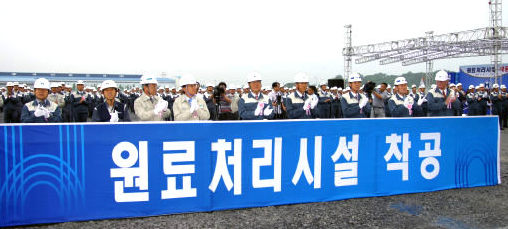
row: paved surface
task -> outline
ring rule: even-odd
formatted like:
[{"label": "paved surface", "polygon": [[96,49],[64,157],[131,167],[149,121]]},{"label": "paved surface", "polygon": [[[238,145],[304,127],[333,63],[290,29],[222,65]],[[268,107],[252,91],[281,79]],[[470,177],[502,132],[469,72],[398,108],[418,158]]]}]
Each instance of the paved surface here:
[{"label": "paved surface", "polygon": [[32,226],[32,228],[275,228],[353,228],[497,228],[508,228],[508,186],[506,182],[508,178],[508,129],[502,132],[501,149],[501,175],[503,183],[496,186],[449,190],[433,192],[382,197],[356,199],[328,202],[289,205],[211,212],[181,214],[141,218],[64,223]]}]

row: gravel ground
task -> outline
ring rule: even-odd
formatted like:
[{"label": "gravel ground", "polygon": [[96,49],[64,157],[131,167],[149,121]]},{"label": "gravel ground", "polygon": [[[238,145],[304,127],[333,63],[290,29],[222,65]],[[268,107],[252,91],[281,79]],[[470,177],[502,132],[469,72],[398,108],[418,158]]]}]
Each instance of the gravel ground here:
[{"label": "gravel ground", "polygon": [[211,212],[193,213],[140,218],[93,221],[38,225],[31,226],[31,228],[303,228],[324,228],[328,227],[337,228],[477,228],[508,228],[508,186],[506,182],[508,175],[508,129],[502,133],[501,154],[501,175],[503,183],[496,186],[438,191],[434,192],[369,198],[353,199],[329,202],[287,205]]}]

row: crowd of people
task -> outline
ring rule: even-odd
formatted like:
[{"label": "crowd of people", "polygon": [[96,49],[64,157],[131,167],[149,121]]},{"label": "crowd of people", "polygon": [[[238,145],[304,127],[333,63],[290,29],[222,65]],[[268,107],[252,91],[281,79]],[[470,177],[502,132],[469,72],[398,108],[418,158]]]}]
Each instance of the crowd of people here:
[{"label": "crowd of people", "polygon": [[353,73],[347,79],[347,88],[331,87],[325,82],[315,86],[309,84],[309,77],[302,72],[294,76],[294,88],[283,87],[277,82],[271,83],[271,88],[263,87],[262,77],[256,73],[249,74],[246,78],[246,86],[242,88],[228,88],[226,83],[222,82],[217,85],[208,84],[203,88],[191,74],[182,76],[179,88],[160,87],[155,77],[143,75],[140,80],[140,87],[122,91],[113,80],[105,80],[97,89],[86,86],[82,80],[75,82],[77,90],[73,91],[71,86],[63,83],[51,82],[44,78],[35,79],[33,90],[25,85],[14,82],[8,82],[5,88],[1,88],[0,108],[3,113],[5,123],[64,122],[88,122],[169,121],[210,120],[252,120],[275,119],[309,119],[407,117],[482,115],[491,114],[499,116],[501,129],[507,126],[508,108],[508,95],[506,86],[494,84],[491,89],[482,84],[476,86],[471,85],[465,91],[460,84],[449,84],[449,77],[447,71],[438,71],[435,76],[435,83],[426,91],[425,85],[413,85],[409,88],[405,77],[397,77],[393,83],[393,88],[385,82],[376,85],[370,81],[363,86],[361,74]]}]

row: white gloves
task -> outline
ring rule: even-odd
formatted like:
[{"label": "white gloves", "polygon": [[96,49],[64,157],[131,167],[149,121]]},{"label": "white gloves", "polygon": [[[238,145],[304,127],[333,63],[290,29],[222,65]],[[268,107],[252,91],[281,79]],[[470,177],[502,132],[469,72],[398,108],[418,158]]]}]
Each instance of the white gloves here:
[{"label": "white gloves", "polygon": [[310,101],[310,108],[313,109],[315,108],[319,101],[318,97],[315,94],[311,96]]},{"label": "white gloves", "polygon": [[311,109],[311,98],[307,98],[309,99],[305,100],[303,107],[303,110],[307,111]]},{"label": "white gloves", "polygon": [[266,106],[266,107],[263,112],[264,117],[265,116],[268,116],[272,114],[273,110],[274,109],[270,109],[269,106]]},{"label": "white gloves", "polygon": [[168,102],[164,100],[161,99],[155,106],[154,111],[155,114],[159,114],[167,110]]},{"label": "white gloves", "polygon": [[404,100],[404,105],[407,109],[411,110],[414,103],[414,101],[412,97],[411,96],[407,96]]},{"label": "white gloves", "polygon": [[254,115],[257,116],[261,115],[263,112],[263,111],[265,104],[262,102],[258,102],[258,104],[256,110],[254,111]]},{"label": "white gloves", "polygon": [[421,98],[423,99],[419,99],[417,103],[419,105],[417,106],[421,106],[424,102],[427,102],[426,98]]},{"label": "white gloves", "polygon": [[114,113],[110,113],[111,119],[110,117],[110,122],[118,122],[119,120],[118,113],[116,112],[112,112]]},{"label": "white gloves", "polygon": [[197,104],[197,99],[192,99],[190,106],[190,113],[193,113],[199,109],[198,102]]},{"label": "white gloves", "polygon": [[362,97],[362,99],[360,99],[359,104],[360,109],[361,109],[367,105],[368,100],[367,99]]},{"label": "white gloves", "polygon": [[44,116],[46,119],[49,118],[50,114],[50,111],[46,108],[40,105],[39,105],[34,112],[35,117],[39,117]]}]

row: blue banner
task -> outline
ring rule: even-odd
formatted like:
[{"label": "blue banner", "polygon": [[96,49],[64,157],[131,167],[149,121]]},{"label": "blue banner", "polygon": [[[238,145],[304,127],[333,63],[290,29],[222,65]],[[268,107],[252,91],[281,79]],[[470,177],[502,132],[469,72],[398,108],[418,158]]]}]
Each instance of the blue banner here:
[{"label": "blue banner", "polygon": [[436,118],[280,121],[226,122],[210,122],[188,123],[179,122],[102,124],[98,123],[49,125],[0,125],[0,226],[143,216],[310,202],[329,201],[360,197],[380,196],[500,184],[499,159],[499,134],[497,117]]}]

